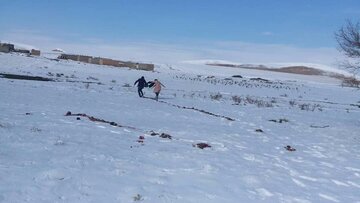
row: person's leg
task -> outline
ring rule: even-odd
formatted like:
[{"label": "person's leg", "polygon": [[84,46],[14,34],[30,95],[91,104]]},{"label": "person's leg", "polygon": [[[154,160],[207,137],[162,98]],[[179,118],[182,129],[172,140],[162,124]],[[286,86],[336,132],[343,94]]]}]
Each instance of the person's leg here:
[{"label": "person's leg", "polygon": [[143,91],[142,90],[141,88],[140,91],[141,97],[145,96],[144,95]]},{"label": "person's leg", "polygon": [[155,100],[158,101],[159,92],[154,93],[156,94]]},{"label": "person's leg", "polygon": [[138,88],[138,93],[139,97],[142,97],[142,89]]}]

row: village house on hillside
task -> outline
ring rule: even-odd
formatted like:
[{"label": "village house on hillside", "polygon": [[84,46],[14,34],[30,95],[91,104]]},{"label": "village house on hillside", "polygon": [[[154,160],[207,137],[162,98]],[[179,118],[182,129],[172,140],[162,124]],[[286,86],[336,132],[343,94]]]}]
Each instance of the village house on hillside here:
[{"label": "village house on hillside", "polygon": [[[142,63],[127,61],[114,60],[114,59],[99,57],[87,56],[83,55],[69,54],[62,54],[57,58],[59,59],[63,59],[76,61],[93,64],[104,65],[118,67],[125,67],[133,69],[143,70],[150,71],[154,71],[154,64],[146,63]],[[14,44],[6,43],[0,43],[0,52],[7,53],[15,52],[20,53],[28,54],[30,56],[40,56],[41,53],[40,50],[33,49],[29,50],[25,49],[17,49]]]},{"label": "village house on hillside", "polygon": [[15,46],[14,44],[6,43],[0,43],[0,52],[7,53],[14,52],[27,54],[35,56],[40,56],[40,50],[33,49],[29,50],[25,49],[19,49],[15,48]]},{"label": "village house on hillside", "polygon": [[80,55],[70,54],[62,54],[57,58],[62,59],[71,60],[76,61],[93,64],[104,65],[118,67],[128,67],[128,68],[141,70],[152,71],[154,70],[154,64],[143,63],[139,63],[127,61],[123,61],[106,58]]},{"label": "village house on hillside", "polygon": [[40,56],[40,52],[41,54],[40,50],[32,49],[30,53],[30,55],[36,56]]},{"label": "village house on hillside", "polygon": [[15,49],[13,44],[4,43],[0,43],[0,52],[8,53],[14,51]]}]

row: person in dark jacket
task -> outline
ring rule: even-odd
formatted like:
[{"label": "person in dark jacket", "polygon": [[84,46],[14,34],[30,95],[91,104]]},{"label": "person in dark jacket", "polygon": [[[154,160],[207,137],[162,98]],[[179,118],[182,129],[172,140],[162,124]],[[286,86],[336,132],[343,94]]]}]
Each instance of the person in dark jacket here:
[{"label": "person in dark jacket", "polygon": [[147,83],[145,79],[144,80],[144,76],[143,76],[140,78],[136,81],[135,81],[134,85],[136,85],[137,83],[139,97],[143,97],[144,95],[143,91],[141,90],[148,85],[147,84]]}]

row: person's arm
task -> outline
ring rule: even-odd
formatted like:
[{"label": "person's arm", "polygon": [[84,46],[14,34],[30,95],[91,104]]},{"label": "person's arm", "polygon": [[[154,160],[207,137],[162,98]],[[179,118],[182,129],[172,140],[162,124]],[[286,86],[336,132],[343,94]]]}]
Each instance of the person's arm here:
[{"label": "person's arm", "polygon": [[150,87],[154,87],[153,83],[155,82],[153,81],[148,81],[148,86],[149,88],[151,84],[152,86]]},{"label": "person's arm", "polygon": [[135,87],[136,83],[140,82],[138,81],[140,80],[136,80],[134,84]]},{"label": "person's arm", "polygon": [[143,81],[143,85],[144,87],[148,87],[148,85],[145,79]]},{"label": "person's arm", "polygon": [[166,88],[161,82],[159,82],[161,86],[165,87]]}]

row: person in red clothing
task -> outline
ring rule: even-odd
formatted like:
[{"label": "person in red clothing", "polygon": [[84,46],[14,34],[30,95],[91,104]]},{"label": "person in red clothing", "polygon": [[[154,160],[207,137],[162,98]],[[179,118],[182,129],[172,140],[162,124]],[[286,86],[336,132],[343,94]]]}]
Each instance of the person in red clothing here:
[{"label": "person in red clothing", "polygon": [[154,85],[152,86],[154,86],[154,90],[153,90],[156,96],[155,95],[155,100],[158,101],[158,97],[161,90],[161,86],[164,87],[165,87],[159,80],[155,79],[154,81]]}]

